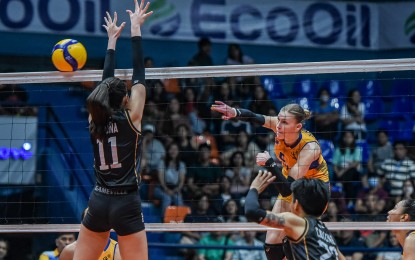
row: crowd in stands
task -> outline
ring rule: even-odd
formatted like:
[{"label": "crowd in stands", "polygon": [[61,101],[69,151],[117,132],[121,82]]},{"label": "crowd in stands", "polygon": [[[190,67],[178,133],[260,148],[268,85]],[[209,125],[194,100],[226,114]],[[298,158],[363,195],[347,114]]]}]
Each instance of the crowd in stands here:
[{"label": "crowd in stands", "polygon": [[[161,207],[162,214],[169,205],[191,207],[191,213],[185,218],[184,222],[245,222],[243,215],[244,197],[251,181],[260,168],[255,162],[256,153],[266,150],[273,154],[274,134],[259,126],[233,119],[225,121],[221,119],[219,114],[210,111],[211,104],[216,100],[225,101],[228,105],[246,108],[263,115],[277,115],[279,106],[271,97],[276,89],[269,89],[259,77],[237,77],[221,79],[194,79],[179,81],[179,92],[168,92],[161,81],[148,81],[148,99],[143,118],[144,149],[143,172],[145,179],[143,198]],[[400,139],[400,135],[394,131],[401,122],[396,121],[396,128],[384,127],[388,114],[385,110],[375,110],[370,104],[379,97],[369,96],[365,91],[374,85],[373,81],[366,81],[364,85],[349,86],[348,94],[342,82],[333,80],[318,84],[308,79],[301,79],[293,86],[295,93],[287,101],[295,100],[313,112],[313,118],[306,126],[319,140],[330,169],[332,200],[324,217],[326,221],[385,221],[387,212],[396,202],[406,198],[414,198],[415,155],[411,150],[412,138]],[[339,245],[366,248],[379,248],[396,246],[396,242],[388,231],[335,231]],[[244,233],[230,234],[216,233],[204,234],[192,232],[182,234],[181,243],[220,244],[255,244],[251,234]],[[199,43],[200,50],[188,63],[193,66],[208,66],[213,64],[209,54],[211,42],[203,38]],[[231,44],[226,64],[252,64],[255,60],[243,54],[239,45]],[[261,205],[270,211],[278,193],[270,187],[261,197]],[[348,254],[353,259],[388,259],[386,254],[356,252]],[[242,259],[248,252],[237,252],[232,259]],[[231,259],[227,253],[223,252],[223,259]],[[194,254],[207,253],[202,249]],[[399,102],[399,96],[391,102]]]},{"label": "crowd in stands", "polygon": [[[151,203],[160,208],[160,221],[168,205],[187,206],[192,210],[183,221],[187,223],[247,222],[243,215],[244,197],[253,178],[261,168],[255,162],[256,153],[266,150],[274,157],[274,133],[260,126],[232,119],[225,121],[221,119],[219,114],[211,112],[210,107],[217,99],[229,105],[249,109],[256,113],[273,116],[278,114],[280,102],[276,102],[275,97],[281,90],[276,78],[264,80],[259,77],[235,77],[222,79],[200,78],[181,80],[147,80],[147,99],[142,122],[143,146],[141,195],[143,200]],[[317,84],[309,79],[301,79],[293,85],[294,93],[285,93],[285,104],[294,100],[313,112],[313,116],[305,128],[311,131],[319,141],[330,170],[332,199],[324,216],[324,221],[385,221],[387,212],[400,200],[415,197],[415,154],[412,133],[406,114],[397,112],[406,103],[407,94],[395,94],[395,99],[389,100],[390,110],[380,106],[380,98],[378,82],[366,81],[361,85],[346,88],[341,82],[333,80]],[[261,245],[265,234],[252,232],[184,232],[178,235],[181,244],[219,245]],[[397,246],[396,239],[387,231],[358,230],[354,231],[336,231],[334,234],[340,247],[380,248]],[[180,251],[188,259],[197,256],[201,259],[266,259],[263,251],[233,250],[184,250]],[[0,86],[1,115],[33,113],[20,109],[27,99],[17,86]],[[199,52],[188,62],[189,66],[209,66],[214,65],[210,55],[211,43],[207,38],[199,41]],[[239,45],[231,43],[225,63],[231,65],[256,63],[253,59],[243,53]],[[396,252],[371,253],[363,252],[344,252],[348,259],[396,259]],[[261,205],[264,209],[271,210],[278,193],[271,185],[261,196]],[[154,67],[154,61],[149,56],[145,63],[148,68]],[[412,88],[412,81],[404,81],[400,87]],[[376,93],[368,94],[374,89]]]}]

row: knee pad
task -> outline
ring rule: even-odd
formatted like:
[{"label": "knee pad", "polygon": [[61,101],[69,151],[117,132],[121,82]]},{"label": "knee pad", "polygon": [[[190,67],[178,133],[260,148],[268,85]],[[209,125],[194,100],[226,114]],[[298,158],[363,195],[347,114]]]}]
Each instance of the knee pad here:
[{"label": "knee pad", "polygon": [[285,255],[283,248],[283,244],[269,244],[265,243],[264,246],[265,253],[268,260],[280,260],[284,259]]}]

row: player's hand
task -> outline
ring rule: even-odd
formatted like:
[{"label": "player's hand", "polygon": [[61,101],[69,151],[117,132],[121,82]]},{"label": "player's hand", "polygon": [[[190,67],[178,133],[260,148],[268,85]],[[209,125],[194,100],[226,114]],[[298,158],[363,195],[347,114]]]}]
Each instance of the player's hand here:
[{"label": "player's hand", "polygon": [[214,103],[211,107],[211,110],[218,112],[222,114],[222,119],[227,120],[236,117],[236,110],[233,108],[225,104],[224,102],[220,101],[215,101],[215,105]]},{"label": "player's hand", "polygon": [[256,157],[256,161],[257,165],[261,166],[265,166],[265,164],[268,160],[269,159],[271,158],[270,153],[269,155],[268,151],[264,151],[263,153],[258,153]]},{"label": "player's hand", "polygon": [[251,189],[253,188],[257,189],[259,194],[263,192],[268,186],[271,183],[277,178],[274,176],[269,172],[260,170],[258,173],[258,174],[254,180],[253,181],[250,187]]},{"label": "player's hand", "polygon": [[114,18],[113,20],[111,16],[108,11],[107,13],[106,11],[106,17],[104,17],[105,23],[103,26],[106,30],[108,35],[109,40],[110,39],[117,39],[120,35],[125,26],[126,23],[124,22],[119,26],[117,26],[117,21],[118,17],[117,16],[117,12],[114,12]]},{"label": "player's hand", "polygon": [[135,5],[135,9],[134,12],[130,10],[126,10],[130,17],[132,27],[134,25],[142,25],[147,18],[153,13],[153,11],[147,12],[148,9],[150,5],[150,2],[144,3],[146,1],[142,0],[141,1],[141,2],[139,5],[137,0],[134,0]]}]

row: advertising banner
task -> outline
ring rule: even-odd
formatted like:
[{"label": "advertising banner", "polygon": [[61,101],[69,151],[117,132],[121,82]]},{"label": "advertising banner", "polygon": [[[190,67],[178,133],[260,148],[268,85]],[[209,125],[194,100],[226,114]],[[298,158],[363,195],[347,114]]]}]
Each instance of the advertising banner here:
[{"label": "advertising banner", "polygon": [[[231,42],[262,45],[316,47],[371,50],[414,47],[407,35],[413,32],[414,22],[415,3],[409,2],[397,3],[333,2],[326,1],[286,0],[279,1],[263,0],[251,1],[245,0],[151,0],[151,9],[155,11],[143,28],[143,33],[147,39],[196,41],[204,35],[216,42]],[[103,27],[105,11],[110,10],[111,14],[116,10],[120,21],[129,21],[125,9],[133,9],[133,1],[85,0],[0,0],[0,31],[27,32],[70,35],[107,36]],[[122,37],[129,37],[128,25]]]}]

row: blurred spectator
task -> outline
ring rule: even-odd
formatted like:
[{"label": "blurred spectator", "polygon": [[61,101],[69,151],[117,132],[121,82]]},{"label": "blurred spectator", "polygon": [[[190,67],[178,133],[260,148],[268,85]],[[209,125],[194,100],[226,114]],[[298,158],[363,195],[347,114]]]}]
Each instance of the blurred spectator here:
[{"label": "blurred spectator", "polygon": [[257,167],[256,162],[256,157],[257,153],[261,151],[257,144],[253,141],[250,141],[248,133],[242,129],[236,133],[236,140],[235,142],[236,146],[225,151],[220,154],[223,166],[228,166],[232,163],[231,156],[236,152],[242,152],[243,154],[245,166],[255,171],[256,167]]},{"label": "blurred spectator", "polygon": [[224,120],[221,125],[220,136],[221,134],[220,150],[224,152],[225,152],[230,149],[234,148],[238,146],[238,134],[243,131],[249,136],[252,133],[251,128],[251,124],[235,118],[233,118],[229,120]]},{"label": "blurred spectator", "polygon": [[244,155],[242,151],[237,151],[232,154],[230,159],[230,163],[229,168],[225,171],[225,175],[229,177],[232,181],[230,190],[232,195],[233,194],[238,198],[244,196],[249,189],[250,185],[251,177],[252,173],[251,168],[245,166]]},{"label": "blurred spectator", "polygon": [[0,260],[3,260],[8,259],[6,257],[9,249],[9,245],[8,241],[2,238],[0,238]]},{"label": "blurred spectator", "polygon": [[359,169],[361,160],[361,151],[356,145],[355,141],[355,137],[351,131],[344,131],[341,137],[340,146],[336,147],[332,161],[333,165],[333,169],[335,173],[335,181],[339,182],[343,185],[343,189],[345,193],[347,201],[351,201],[351,199],[356,197],[356,194],[359,187],[360,175]]},{"label": "blurred spectator", "polygon": [[325,213],[322,218],[322,221],[329,222],[339,222],[338,209],[335,201],[330,201],[328,204],[327,209]]},{"label": "blurred spectator", "polygon": [[[338,247],[350,247],[365,248],[366,246],[364,240],[359,236],[359,232],[358,231],[348,230],[340,230],[338,236],[335,236],[337,243]],[[343,254],[346,258],[348,260],[359,260],[363,259],[364,255],[363,252],[344,251]],[[351,219],[346,218],[341,221],[344,222],[351,222]]]},{"label": "blurred spectator", "polygon": [[[235,250],[232,257],[232,260],[267,260],[264,250],[246,250],[238,249],[240,250]],[[242,239],[239,240],[235,242],[235,245],[238,246],[261,247],[263,247],[264,243],[255,238],[256,236],[256,232],[254,231],[243,231],[242,234]]]},{"label": "blurred spectator", "polygon": [[340,118],[342,122],[344,130],[349,130],[353,132],[358,140],[365,138],[367,130],[366,125],[364,120],[365,112],[365,105],[361,102],[361,98],[360,93],[357,89],[352,89],[354,90],[349,91],[346,104],[341,108]]},{"label": "blurred spectator", "polygon": [[187,185],[188,190],[186,195],[189,197],[197,196],[203,193],[208,194],[211,196],[217,195],[219,192],[219,181],[223,173],[222,168],[215,165],[210,162],[210,146],[207,144],[201,144],[198,149],[199,157],[197,161],[188,168]]},{"label": "blurred spectator", "polygon": [[9,84],[3,85],[0,84],[0,115],[13,115],[32,116],[36,115],[37,111],[34,107],[27,107],[28,95],[25,89],[24,89],[18,85],[13,84]]},{"label": "blurred spectator", "polygon": [[[183,223],[216,223],[221,222],[214,212],[210,208],[210,203],[208,195],[200,193],[194,197],[191,207],[191,213],[186,216]],[[197,244],[205,232],[182,232],[182,236],[180,240],[180,244]],[[185,249],[180,251],[185,255],[185,259],[193,259],[196,255],[196,251],[193,249]]]},{"label": "blurred spectator", "polygon": [[225,175],[220,178],[220,182],[219,183],[220,187],[219,194],[211,197],[211,202],[212,208],[215,212],[216,215],[220,215],[222,214],[222,210],[224,206],[227,201],[232,199],[236,199],[234,195],[232,195],[230,191],[232,179]]},{"label": "blurred spectator", "polygon": [[356,218],[360,221],[383,221],[387,218],[385,213],[386,209],[385,205],[386,205],[387,194],[379,190],[377,191],[369,192],[364,195],[359,193],[360,196],[356,204],[355,210],[356,214]]},{"label": "blurred spectator", "polygon": [[75,241],[75,234],[73,233],[60,233],[55,240],[56,249],[52,251],[46,251],[41,254],[39,258],[39,260],[58,260],[61,252],[66,245],[70,244]]},{"label": "blurred spectator", "polygon": [[164,161],[160,161],[158,172],[159,185],[155,192],[155,197],[161,198],[161,213],[163,217],[166,208],[171,205],[184,206],[182,194],[182,189],[185,181],[186,171],[186,165],[180,159],[179,152],[179,148],[176,143],[172,143],[166,148],[167,152]]},{"label": "blurred spectator", "polygon": [[[144,110],[144,113],[142,121],[142,125],[146,125],[149,124],[155,126],[161,122],[163,118],[163,112],[152,99],[148,99],[150,100],[147,100]],[[157,134],[158,134],[158,130],[156,129],[155,129]]]},{"label": "blurred spectator", "polygon": [[150,124],[147,124],[142,127],[144,157],[146,160],[146,164],[148,168],[149,171],[159,170],[159,164],[164,158],[166,153],[164,145],[156,138],[155,137],[155,126]]},{"label": "blurred spectator", "polygon": [[[214,65],[213,61],[211,57],[211,52],[212,44],[209,38],[203,37],[198,42],[198,52],[188,61],[188,66],[210,66]],[[190,79],[186,79],[186,86],[193,87],[197,87],[198,92],[197,94],[198,100],[202,101],[207,101],[208,96],[210,95],[211,89],[210,89],[214,84],[214,80],[211,78],[192,78]]]},{"label": "blurred spectator", "polygon": [[[380,180],[376,182],[370,182],[370,189],[365,188],[361,189],[357,195],[355,206],[355,213],[365,215],[372,214],[375,212],[382,213],[386,213],[386,205],[388,201],[388,195],[387,191],[383,187],[383,182]],[[376,203],[373,203],[374,199],[376,200]],[[378,220],[381,221],[383,220]]]},{"label": "blurred spectator", "polygon": [[[398,260],[402,259],[402,253],[399,251],[393,251],[389,252],[385,251],[387,252],[381,252],[377,254],[376,260]],[[393,233],[389,232],[388,235],[388,241],[386,247],[391,248],[400,248],[399,242],[398,241],[396,237]]]},{"label": "blurred spectator", "polygon": [[269,99],[262,85],[256,85],[254,90],[253,97],[250,101],[250,105],[249,103],[248,109],[255,113],[264,115],[268,115],[270,109],[276,109],[273,102]]},{"label": "blurred spectator", "polygon": [[[210,246],[230,246],[234,245],[233,241],[227,236],[222,232],[211,232],[204,235],[199,241],[199,245]],[[209,249],[203,248],[198,250],[198,260],[231,260],[232,258],[233,250],[217,249]]]},{"label": "blurred spectator", "polygon": [[[248,100],[252,95],[252,85],[261,83],[258,77],[230,77],[228,80],[232,90],[233,95],[234,94],[243,100]],[[250,56],[244,55],[239,44],[228,44],[228,54],[226,62],[226,65],[235,65],[254,64],[255,62]]]},{"label": "blurred spectator", "polygon": [[175,97],[170,100],[166,111],[163,118],[159,123],[158,128],[159,131],[164,144],[164,145],[168,145],[169,143],[173,141],[174,132],[177,126],[184,124],[190,127],[190,122],[188,118],[182,113],[181,109],[181,105],[176,97]]},{"label": "blurred spectator", "polygon": [[[183,97],[182,99],[184,110],[184,114],[187,115],[191,125],[192,131],[196,134],[200,134],[206,130],[207,124],[201,115],[200,115],[196,100],[195,92],[194,88],[193,88],[188,87],[184,89]],[[205,110],[204,113],[205,117],[208,114]]]},{"label": "blurred spectator", "polygon": [[224,204],[222,210],[222,216],[224,220],[224,222],[247,222],[246,218],[243,214],[238,204],[237,200],[233,199],[228,199]]},{"label": "blurred spectator", "polygon": [[196,147],[192,144],[191,139],[192,141],[192,133],[190,130],[188,125],[184,124],[181,124],[176,127],[176,133],[174,137],[174,141],[178,144],[179,149],[181,158],[186,165],[190,165],[194,160],[194,155],[196,151]]},{"label": "blurred spectator", "polygon": [[387,132],[383,130],[379,130],[378,132],[377,130],[377,143],[371,150],[370,155],[367,166],[368,168],[368,173],[370,177],[375,177],[379,176],[379,175],[378,171],[382,163],[387,159],[389,159],[393,157],[393,149],[392,145],[389,140],[389,137]]},{"label": "blurred spectator", "polygon": [[188,63],[188,66],[211,66],[213,65],[213,61],[210,55],[211,51],[211,46],[212,44],[209,38],[201,38],[198,43],[198,51],[191,59]]},{"label": "blurred spectator", "polygon": [[404,195],[404,184],[406,180],[415,178],[415,162],[407,157],[407,148],[403,142],[394,142],[393,149],[394,147],[394,157],[386,160],[381,164],[379,168],[379,172],[384,179],[385,179],[386,183],[390,189],[389,193],[392,197],[396,198]]},{"label": "blurred spectator", "polygon": [[332,99],[331,99],[329,90],[326,88],[321,88],[318,93],[318,103],[315,107],[313,112],[314,126],[314,133],[318,139],[322,139],[334,141],[337,135],[338,126],[339,122],[339,112],[337,108],[331,104]]}]

